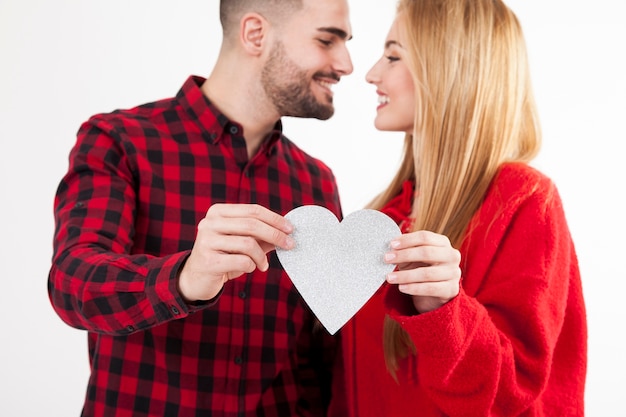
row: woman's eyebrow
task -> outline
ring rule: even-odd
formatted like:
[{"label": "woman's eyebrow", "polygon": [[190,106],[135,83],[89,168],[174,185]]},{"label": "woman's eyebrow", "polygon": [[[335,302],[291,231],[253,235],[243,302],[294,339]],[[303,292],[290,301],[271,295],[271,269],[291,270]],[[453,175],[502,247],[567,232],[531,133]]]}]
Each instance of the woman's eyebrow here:
[{"label": "woman's eyebrow", "polygon": [[399,47],[402,48],[402,45],[398,42],[394,40],[389,40],[385,42],[385,49],[387,49],[394,45]]}]

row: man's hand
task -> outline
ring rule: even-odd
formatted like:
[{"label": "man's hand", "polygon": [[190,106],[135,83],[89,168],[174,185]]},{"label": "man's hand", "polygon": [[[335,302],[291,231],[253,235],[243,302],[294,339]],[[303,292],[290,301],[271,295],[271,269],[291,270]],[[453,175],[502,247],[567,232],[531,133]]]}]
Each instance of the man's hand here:
[{"label": "man's hand", "polygon": [[267,254],[277,246],[287,250],[293,248],[295,242],[289,235],[293,230],[293,226],[283,217],[259,205],[245,204],[216,204],[211,206],[206,215],[199,223],[197,236],[191,253],[179,275],[179,291],[187,301],[208,300],[216,296],[227,281],[253,271],[257,268],[265,272],[269,266]]}]

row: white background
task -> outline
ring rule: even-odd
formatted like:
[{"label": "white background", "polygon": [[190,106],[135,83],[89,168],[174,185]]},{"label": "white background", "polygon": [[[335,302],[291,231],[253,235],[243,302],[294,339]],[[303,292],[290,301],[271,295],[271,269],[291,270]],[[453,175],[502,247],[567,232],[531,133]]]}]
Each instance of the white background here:
[{"label": "white background", "polygon": [[[217,54],[220,38],[217,1],[113,0],[102,1],[76,0],[0,0],[0,321],[0,416],[79,416],[88,374],[86,334],[63,324],[50,307],[46,289],[53,230],[52,204],[56,187],[67,166],[67,156],[80,123],[93,114],[173,96],[189,74],[208,75]],[[589,367],[586,396],[588,416],[625,416],[624,393],[626,389],[624,285],[625,187],[624,148],[626,111],[626,17],[622,0],[509,0],[509,4],[518,15],[526,32],[536,95],[543,124],[545,145],[535,165],[552,177],[559,187],[579,256],[588,311],[589,333]],[[377,59],[393,15],[396,0],[350,0],[354,37],[349,45],[356,71],[336,87],[336,115],[328,122],[286,119],[285,133],[308,152],[326,161],[337,174],[345,215],[361,207],[387,183],[397,165],[403,135],[377,132],[372,124],[376,105],[375,89],[364,82],[365,72]]]}]

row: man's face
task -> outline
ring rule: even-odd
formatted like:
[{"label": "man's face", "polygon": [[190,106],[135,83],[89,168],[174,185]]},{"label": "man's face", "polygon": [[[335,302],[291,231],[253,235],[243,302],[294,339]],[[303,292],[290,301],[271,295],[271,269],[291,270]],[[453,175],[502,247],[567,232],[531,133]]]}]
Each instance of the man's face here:
[{"label": "man's face", "polygon": [[267,96],[282,116],[304,117],[325,120],[331,117],[334,112],[332,86],[338,82],[341,76],[350,74],[353,69],[346,43],[351,37],[348,6],[345,0],[304,0],[304,8],[293,16],[291,20],[286,23],[279,39],[273,44],[261,76],[262,82]]}]

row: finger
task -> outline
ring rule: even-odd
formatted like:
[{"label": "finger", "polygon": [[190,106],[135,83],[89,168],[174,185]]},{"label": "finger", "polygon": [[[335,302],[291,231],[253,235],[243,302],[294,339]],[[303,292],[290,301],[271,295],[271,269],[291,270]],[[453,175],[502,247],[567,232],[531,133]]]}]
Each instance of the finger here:
[{"label": "finger", "polygon": [[423,230],[404,234],[392,240],[390,243],[391,248],[395,250],[418,246],[439,246],[441,247],[450,246],[450,242],[447,236],[429,231]]},{"label": "finger", "polygon": [[[262,269],[259,264],[263,265],[263,261],[258,263],[248,256],[244,254],[236,253],[223,253],[213,257],[212,274],[216,274],[227,275],[231,279],[245,273],[251,273],[257,268]],[[266,270],[268,265],[266,260],[262,270]]]},{"label": "finger", "polygon": [[459,289],[458,285],[452,285],[452,283],[446,282],[427,282],[425,283],[421,283],[403,284],[398,286],[399,291],[405,294],[417,297],[423,297],[434,298],[445,302],[455,297],[459,293]]},{"label": "finger", "polygon": [[[255,217],[233,217],[232,214],[228,216],[222,216],[216,210],[212,213],[208,214],[206,218],[201,221],[200,227],[221,235],[246,236],[268,243],[272,246],[278,246],[285,249],[289,249],[293,248],[295,244],[292,238],[283,230],[293,227],[288,223],[289,227],[274,218],[274,223],[270,224]],[[232,207],[236,207],[238,211],[242,212],[242,208],[237,205],[232,205]],[[286,222],[287,220],[273,213],[271,213]],[[261,208],[264,214],[266,210],[259,206],[254,206]],[[280,228],[274,227],[280,223]],[[244,209],[244,212],[250,213]]]},{"label": "finger", "polygon": [[232,254],[212,252],[210,256],[204,257],[195,247],[185,263],[178,280],[179,290],[182,296],[191,301],[200,300],[207,300],[215,297],[223,286],[226,280],[234,279],[245,273],[252,272],[256,268],[256,264],[247,256],[239,254]]},{"label": "finger", "polygon": [[[226,255],[242,255],[250,259],[258,269],[265,271],[269,267],[266,252],[256,239],[246,236],[235,236],[223,235],[207,244],[208,248],[213,251]],[[234,259],[239,260],[239,258],[232,257],[227,259]],[[236,268],[236,264],[230,267],[232,268]],[[246,268],[246,272],[252,272],[247,270],[251,268]],[[221,271],[225,272],[229,271]]]},{"label": "finger", "polygon": [[254,204],[217,204],[212,206],[207,214],[211,213],[226,218],[251,218],[256,219],[272,227],[282,231],[283,233],[288,234],[293,232],[293,225],[284,217],[260,205]]},{"label": "finger", "polygon": [[385,262],[399,265],[409,263],[419,263],[432,265],[437,264],[446,264],[459,265],[461,258],[461,256],[459,251],[449,246],[432,246],[420,246],[405,248],[407,249],[396,250],[386,253],[384,258]]},{"label": "finger", "polygon": [[295,245],[293,238],[284,232],[261,221],[251,218],[228,218],[214,226],[214,231],[220,234],[245,237],[249,237],[268,244],[271,246],[277,246],[286,249],[292,249]]},{"label": "finger", "polygon": [[454,265],[447,264],[445,265],[440,265],[420,267],[406,270],[397,270],[387,275],[387,280],[389,283],[403,285],[403,284],[426,283],[434,283],[451,281],[452,282],[459,282],[461,275],[461,271],[457,264],[455,267]]},{"label": "finger", "polygon": [[276,246],[266,242],[260,241],[258,242],[261,248],[264,252],[266,254],[276,249]]}]

